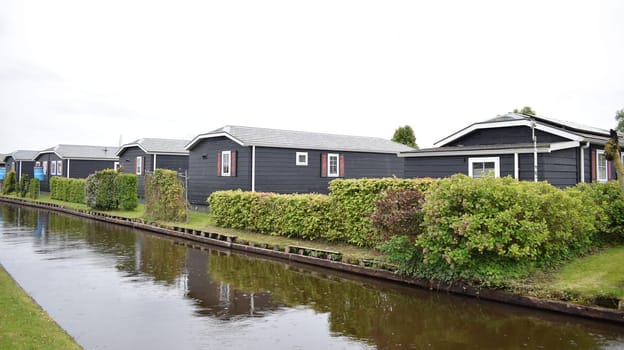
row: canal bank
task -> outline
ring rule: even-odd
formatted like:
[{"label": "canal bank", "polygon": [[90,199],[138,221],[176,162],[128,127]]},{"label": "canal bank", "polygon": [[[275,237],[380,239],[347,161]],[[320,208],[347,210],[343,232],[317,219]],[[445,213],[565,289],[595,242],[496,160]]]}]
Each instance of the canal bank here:
[{"label": "canal bank", "polygon": [[575,304],[561,301],[542,299],[528,296],[518,295],[496,290],[477,288],[461,283],[449,283],[412,278],[401,276],[392,271],[392,267],[387,265],[375,266],[376,262],[366,260],[352,261],[344,261],[340,252],[323,250],[302,246],[276,246],[246,242],[233,235],[199,230],[175,226],[166,226],[148,222],[142,219],[122,217],[95,211],[70,209],[57,204],[25,200],[16,198],[0,197],[0,201],[15,204],[56,211],[85,218],[143,230],[162,235],[175,237],[243,252],[247,252],[331,269],[384,280],[415,286],[426,289],[445,292],[526,307],[557,312],[570,315],[624,324],[624,311],[600,307]]}]

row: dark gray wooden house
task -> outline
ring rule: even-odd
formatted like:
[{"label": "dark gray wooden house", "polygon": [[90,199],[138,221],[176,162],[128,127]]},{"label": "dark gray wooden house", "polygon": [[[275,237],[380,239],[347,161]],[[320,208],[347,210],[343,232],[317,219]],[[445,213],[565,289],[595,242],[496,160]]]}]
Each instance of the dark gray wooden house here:
[{"label": "dark gray wooden house", "polygon": [[52,176],[60,176],[68,178],[85,178],[96,171],[104,169],[113,169],[117,167],[118,159],[116,155],[117,147],[110,146],[70,145],[60,144],[37,153],[35,157],[33,167],[42,167],[44,179],[41,182],[41,191],[49,191],[49,181]]},{"label": "dark gray wooden house", "polygon": [[[520,180],[534,180],[534,170],[536,165],[538,181],[545,180],[558,187],[572,186],[580,182],[607,181],[616,177],[613,165],[604,156],[604,146],[609,140],[609,131],[568,122],[542,117],[511,113],[471,125],[446,137],[434,144],[439,147],[403,152],[399,156],[405,159],[405,177],[431,177],[438,178],[460,173],[475,177],[491,174],[495,176],[511,176]],[[533,142],[533,133],[536,138]]]},{"label": "dark gray wooden house", "polygon": [[205,205],[207,198],[213,191],[232,189],[251,191],[283,193],[328,193],[328,182],[337,178],[350,178],[403,176],[403,159],[396,157],[399,152],[412,150],[412,148],[382,138],[350,136],[238,126],[227,126],[195,137],[185,148],[190,151],[189,166],[189,201],[194,204]]},{"label": "dark gray wooden house", "polygon": [[35,163],[34,158],[39,151],[27,150],[18,150],[4,156],[5,167],[7,172],[13,170],[16,172],[18,183],[21,178],[23,174],[27,174],[31,180],[34,175],[34,171],[33,167]]},{"label": "dark gray wooden house", "polygon": [[138,196],[143,198],[145,172],[154,172],[157,168],[174,170],[179,172],[183,172],[188,169],[189,152],[185,149],[185,145],[189,142],[188,140],[147,138],[142,138],[121,146],[117,153],[120,163],[126,173],[133,173],[139,176]]}]

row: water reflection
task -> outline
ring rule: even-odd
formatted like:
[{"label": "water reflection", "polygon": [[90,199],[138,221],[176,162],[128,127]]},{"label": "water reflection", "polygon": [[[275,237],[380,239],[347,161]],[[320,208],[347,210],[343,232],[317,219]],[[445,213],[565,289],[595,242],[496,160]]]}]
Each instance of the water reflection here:
[{"label": "water reflection", "polygon": [[[167,338],[181,348],[203,345],[261,347],[291,348],[295,344],[301,344],[301,348],[319,347],[361,348],[371,346],[382,349],[410,347],[459,348],[566,348],[593,349],[624,346],[624,327],[441,294],[363,279],[357,279],[333,272],[231,253],[217,248],[191,248],[186,243],[115,226],[52,213],[0,204],[0,263],[8,262],[16,279],[35,280],[43,278],[46,270],[26,266],[28,260],[10,256],[18,247],[29,246],[18,254],[33,254],[33,259],[68,259],[65,272],[55,264],[54,273],[79,273],[84,288],[92,288],[91,297],[97,293],[122,300],[129,299],[140,307],[124,304],[114,313],[129,313],[123,317],[136,321],[136,326],[156,329],[162,325]],[[67,322],[70,333],[88,345],[112,342],[119,347],[136,346],[137,332],[118,334],[114,340],[102,330],[103,335],[90,334],[103,327],[83,321]],[[64,298],[78,292],[75,285],[59,286],[57,300],[49,296],[55,294],[49,284],[30,282],[32,289],[48,288],[44,294],[52,300],[45,302],[62,304]],[[75,299],[73,307],[62,306],[57,319],[64,326],[62,318],[76,318],[81,307]],[[139,348],[165,348],[166,343],[146,339]],[[90,305],[95,313],[115,306],[109,305]],[[110,268],[117,272],[117,282],[100,282],[110,278]],[[156,294],[158,302],[149,300],[149,313],[143,304]],[[170,308],[165,321],[161,313]]]}]

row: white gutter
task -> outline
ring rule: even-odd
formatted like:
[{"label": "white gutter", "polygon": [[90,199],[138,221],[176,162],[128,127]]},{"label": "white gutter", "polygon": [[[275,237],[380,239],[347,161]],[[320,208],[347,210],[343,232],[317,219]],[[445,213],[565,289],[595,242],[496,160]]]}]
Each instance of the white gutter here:
[{"label": "white gutter", "polygon": [[517,181],[519,178],[519,165],[518,152],[514,153],[514,177]]},{"label": "white gutter", "polygon": [[580,182],[583,183],[585,182],[585,170],[584,161],[585,163],[584,156],[584,150],[588,149],[590,147],[590,143],[588,141],[585,145],[580,148],[581,150],[580,159],[581,167],[580,178]]},{"label": "white gutter", "polygon": [[19,164],[18,180],[19,181],[21,180],[22,168],[22,162],[20,159]]},{"label": "white gutter", "polygon": [[67,176],[65,177],[70,178],[70,159],[67,159]]},{"label": "white gutter", "polygon": [[254,144],[252,147],[252,170],[251,187],[251,191],[254,192],[255,192],[255,172],[256,168],[255,164],[256,160],[256,147]]},{"label": "white gutter", "polygon": [[156,160],[157,156],[155,152],[153,155],[153,172],[155,173],[157,167],[156,163],[157,159]]}]

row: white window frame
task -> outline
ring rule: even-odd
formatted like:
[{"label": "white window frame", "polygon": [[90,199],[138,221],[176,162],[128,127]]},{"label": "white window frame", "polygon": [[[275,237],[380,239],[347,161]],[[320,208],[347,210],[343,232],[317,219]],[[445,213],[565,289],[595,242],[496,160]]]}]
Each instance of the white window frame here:
[{"label": "white window frame", "polygon": [[63,164],[62,160],[58,160],[60,161],[57,161],[57,165],[56,167],[58,177],[63,175]]},{"label": "white window frame", "polygon": [[113,167],[114,171],[116,171],[117,172],[119,168],[120,164],[120,162],[119,161],[115,161],[113,165],[114,165]]},{"label": "white window frame", "polygon": [[[221,176],[231,176],[231,151],[223,151],[221,155]],[[226,159],[227,161],[227,168],[226,165]]]},{"label": "white window frame", "polygon": [[[597,181],[600,182],[607,182],[608,180],[608,174],[609,170],[608,168],[609,166],[604,150],[596,150],[596,173]],[[600,167],[600,158],[601,154],[604,158],[604,177],[602,178],[601,179],[599,169]]]},{"label": "white window frame", "polygon": [[137,156],[136,159],[135,170],[135,174],[138,175],[142,175],[143,171],[143,157],[141,156]]},{"label": "white window frame", "polygon": [[36,161],[35,163],[35,167],[41,167],[41,162],[40,161]]},{"label": "white window frame", "polygon": [[52,176],[56,176],[57,175],[56,166],[56,161],[51,161],[50,163],[51,169],[50,173]]},{"label": "white window frame", "polygon": [[494,164],[494,177],[498,178],[499,176],[500,178],[500,157],[476,157],[474,158],[469,158],[468,170],[468,174],[470,177],[474,177],[473,170],[473,164],[476,163],[489,163],[493,162]]},{"label": "white window frame", "polygon": [[43,172],[44,176],[47,175],[48,171],[48,161],[43,161],[42,164]]},{"label": "white window frame", "polygon": [[[308,152],[296,152],[296,165],[299,166],[307,166],[308,164]],[[305,156],[305,160],[304,161],[300,161],[300,157],[302,156]]]},{"label": "white window frame", "polygon": [[[327,156],[327,176],[330,177],[339,177],[340,171],[340,154],[330,153]],[[331,161],[334,157],[336,161],[336,171],[334,172],[331,171]]]}]

